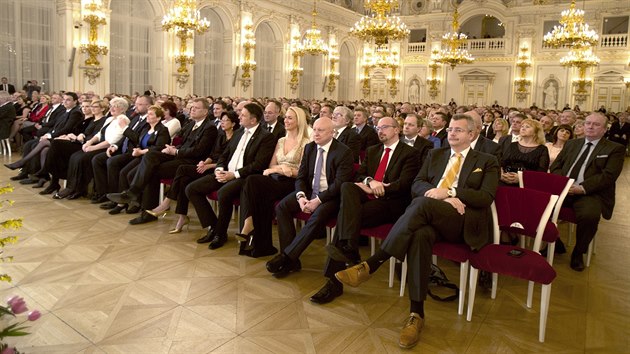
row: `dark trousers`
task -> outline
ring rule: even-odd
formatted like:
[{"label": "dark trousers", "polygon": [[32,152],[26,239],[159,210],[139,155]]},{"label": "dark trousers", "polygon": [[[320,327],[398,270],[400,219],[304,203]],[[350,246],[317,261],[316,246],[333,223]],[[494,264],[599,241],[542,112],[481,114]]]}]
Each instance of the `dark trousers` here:
[{"label": "dark trousers", "polygon": [[122,177],[124,175],[125,182],[125,186],[128,186],[127,177],[127,170],[123,175],[122,171],[131,161],[138,160],[133,166],[134,168],[140,162],[140,158],[136,158],[127,153],[108,157],[105,152],[102,152],[93,157],[92,162],[92,166],[95,184],[95,193],[102,195],[108,193],[115,193],[123,191],[119,185],[119,181]]},{"label": "dark trousers", "polygon": [[297,235],[294,222],[294,215],[301,210],[294,193],[290,193],[276,206],[276,216],[278,223],[278,231],[281,251],[293,260],[297,260],[305,250],[317,236],[325,232],[326,224],[337,215],[339,208],[339,200],[335,199],[322,203],[311,215],[309,219]]},{"label": "dark trousers", "polygon": [[272,222],[275,202],[283,198],[295,190],[295,179],[293,178],[277,175],[273,177],[260,175],[252,175],[247,178],[240,197],[240,213],[242,222],[251,215],[255,232],[253,244],[254,249],[262,252],[267,251],[273,248],[272,235]]},{"label": "dark trousers", "polygon": [[408,268],[409,296],[412,301],[424,301],[426,297],[431,266],[432,248],[436,240],[454,243],[464,243],[463,232],[464,216],[459,214],[451,205],[443,201],[421,196],[413,199],[410,205],[394,225],[381,247],[381,249],[401,261],[407,256]]},{"label": "dark trousers", "polygon": [[67,174],[67,188],[76,192],[83,194],[87,194],[88,185],[91,180],[93,175],[93,171],[91,163],[93,157],[105,151],[105,149],[93,150],[95,151],[85,152],[81,149],[70,156]]},{"label": "dark trousers", "polygon": [[[213,173],[200,178],[190,183],[185,189],[186,195],[194,207],[203,228],[212,227],[216,234],[221,237],[226,237],[229,224],[232,214],[233,206],[233,202],[239,198],[241,189],[245,182],[242,178],[232,180],[226,183],[218,182]],[[218,217],[214,212],[206,196],[214,191],[217,191],[218,197]]]},{"label": "dark trousers", "polygon": [[[345,182],[341,188],[341,200],[339,212],[337,218],[337,224],[332,243],[338,246],[342,245],[339,241],[351,241],[354,245],[358,245],[358,240],[361,228],[372,227],[387,223],[395,222],[403,213],[406,205],[405,201],[401,199],[385,199],[381,198],[373,199],[369,198],[368,195],[352,182]],[[326,277],[332,278],[336,272],[340,271],[346,268],[345,263],[336,261],[328,257],[324,271]]]},{"label": "dark trousers", "polygon": [[563,206],[572,208],[575,212],[577,225],[576,228],[576,243],[573,252],[577,254],[583,254],[587,252],[590,243],[595,236],[597,232],[602,209],[602,205],[600,200],[597,196],[591,195],[571,195],[566,197]]},{"label": "dark trousers", "polygon": [[166,195],[169,199],[178,201],[175,211],[177,214],[184,215],[188,215],[189,200],[186,194],[186,187],[192,182],[204,176],[213,174],[213,170],[208,170],[201,174],[197,172],[197,165],[180,165],[177,170],[171,186]]},{"label": "dark trousers", "polygon": [[[40,158],[32,158],[23,166],[22,171],[23,171],[29,174],[33,174],[39,171],[41,167]],[[26,156],[39,144],[39,139],[32,139],[24,144],[22,148],[22,157]]]}]

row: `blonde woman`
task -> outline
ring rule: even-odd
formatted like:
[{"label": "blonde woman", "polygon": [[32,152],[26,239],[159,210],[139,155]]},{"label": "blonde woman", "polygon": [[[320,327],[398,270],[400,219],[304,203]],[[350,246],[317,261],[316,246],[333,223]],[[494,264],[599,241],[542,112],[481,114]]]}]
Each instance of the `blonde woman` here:
[{"label": "blonde woman", "polygon": [[518,171],[529,170],[545,172],[548,170],[550,162],[549,153],[545,144],[546,140],[542,126],[540,122],[532,119],[523,120],[519,134],[519,141],[511,143],[504,152],[501,159],[501,173],[500,180],[505,185],[513,185],[518,184]]},{"label": "blonde woman", "polygon": [[295,189],[295,182],[305,145],[309,142],[307,117],[303,109],[295,107],[288,107],[284,121],[286,136],[278,140],[275,151],[269,166],[261,175],[252,175],[248,177],[242,190],[240,202],[241,220],[244,220],[241,232],[236,235],[242,239],[241,253],[253,257],[259,257],[276,254],[277,250],[272,244],[272,227],[271,223],[273,218],[274,202],[283,198]]},{"label": "blonde woman", "polygon": [[507,135],[509,130],[509,126],[507,122],[504,118],[495,118],[495,119],[493,123],[493,128],[495,135],[493,139],[494,142],[498,143],[499,141],[502,137]]}]

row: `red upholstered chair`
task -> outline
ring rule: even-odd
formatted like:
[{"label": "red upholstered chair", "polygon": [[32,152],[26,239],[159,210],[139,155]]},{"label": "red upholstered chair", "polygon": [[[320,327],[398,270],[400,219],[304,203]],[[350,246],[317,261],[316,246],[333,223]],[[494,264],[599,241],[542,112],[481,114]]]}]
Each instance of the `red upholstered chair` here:
[{"label": "red upholstered chair", "polygon": [[[213,204],[213,208],[216,214],[217,210],[218,204],[217,206],[218,200],[218,191],[214,191],[209,194],[205,197]],[[237,199],[233,201],[234,210],[233,211],[233,217],[236,221],[238,226],[239,224],[240,226],[240,218],[239,211],[240,201],[241,200]]]},{"label": "red upholstered chair", "polygon": [[[337,221],[336,218],[332,218],[334,219],[329,220],[326,225],[327,230],[326,239],[326,244],[329,244],[331,241],[335,231]],[[298,223],[301,223],[302,226],[308,221],[311,215],[311,214],[300,211],[294,216],[296,225],[296,229],[298,227]]]},{"label": "red upholstered chair", "polygon": [[[497,273],[508,275],[542,284],[539,336],[539,341],[544,342],[546,324],[552,281],[556,278],[556,273],[552,266],[538,252],[540,248],[545,228],[558,197],[547,193],[523,188],[499,187],[496,194],[495,201],[492,206],[494,243],[486,246],[477,252],[470,255],[470,276],[467,320],[471,321],[479,269],[493,273],[492,299],[496,298]],[[531,233],[534,229],[536,235],[532,250],[526,249],[516,246],[500,244],[500,230],[509,230],[519,233]],[[513,251],[521,255],[511,255]],[[532,307],[529,300],[527,306]]]},{"label": "red upholstered chair", "polygon": [[165,186],[168,185],[168,186],[172,185],[173,179],[161,179],[160,182],[159,196],[159,200],[160,204],[164,199],[165,191]]},{"label": "red upholstered chair", "polygon": [[[371,251],[371,255],[374,255],[376,250],[376,239],[381,240],[381,241],[385,239],[391,230],[394,224],[389,223],[387,224],[382,224],[374,227],[366,228],[362,228],[360,232],[361,235],[366,236],[370,238]],[[388,284],[390,288],[393,287],[394,276],[395,270],[395,263],[398,261],[393,257],[390,258],[389,280]],[[403,296],[404,292],[404,280],[401,280],[401,285],[400,296]],[[406,276],[406,262],[403,262],[403,277]]]},{"label": "red upholstered chair", "polygon": [[[562,205],[574,180],[565,176],[543,172],[531,171],[518,171],[519,183],[520,188],[526,188],[544,192],[559,196],[550,220],[547,224],[543,236],[543,241],[548,243],[547,261],[553,266],[553,260],[555,248],[555,242],[559,236],[559,232],[557,228],[558,219]],[[533,237],[536,235],[525,235]],[[521,248],[525,245],[521,243]]]}]

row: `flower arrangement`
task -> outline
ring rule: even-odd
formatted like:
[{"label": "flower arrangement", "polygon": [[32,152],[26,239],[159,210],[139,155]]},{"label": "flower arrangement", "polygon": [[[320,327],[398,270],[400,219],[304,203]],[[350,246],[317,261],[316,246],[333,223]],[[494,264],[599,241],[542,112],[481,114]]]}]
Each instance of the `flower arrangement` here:
[{"label": "flower arrangement", "polygon": [[[7,300],[7,306],[0,306],[0,354],[12,354],[19,353],[15,347],[11,347],[3,340],[7,337],[14,336],[24,336],[30,334],[25,331],[28,327],[23,325],[29,321],[35,321],[41,316],[40,312],[36,310],[32,311],[27,314],[27,319],[20,322],[9,324],[7,317],[17,318],[17,316],[29,311],[23,298],[14,296]],[[4,256],[4,247],[9,244],[14,244],[19,239],[15,236],[0,236],[0,263],[11,262],[13,258],[9,256]],[[0,232],[7,230],[18,230],[22,225],[22,219],[17,218],[0,221]],[[0,188],[0,195],[12,192],[13,188],[9,185]],[[11,277],[5,273],[0,273],[0,282],[11,282]],[[14,201],[6,199],[0,199],[0,209],[6,205],[11,206]]]}]

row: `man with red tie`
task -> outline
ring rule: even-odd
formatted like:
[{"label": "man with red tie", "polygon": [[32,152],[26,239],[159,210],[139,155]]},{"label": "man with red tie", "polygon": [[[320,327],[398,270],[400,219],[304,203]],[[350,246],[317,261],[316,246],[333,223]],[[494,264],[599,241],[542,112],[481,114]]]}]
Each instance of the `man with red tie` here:
[{"label": "man with red tie", "polygon": [[328,246],[329,256],[324,273],[328,280],[324,287],[311,297],[311,301],[319,304],[328,303],[343,293],[343,285],[333,276],[336,272],[345,269],[347,264],[356,264],[361,261],[357,247],[361,227],[371,227],[386,223],[392,223],[402,215],[410,200],[410,190],[412,182],[420,168],[420,151],[398,140],[401,129],[396,120],[390,117],[380,119],[376,128],[380,143],[367,148],[366,157],[358,170],[355,182],[346,182],[341,187],[341,203],[333,243]]}]

